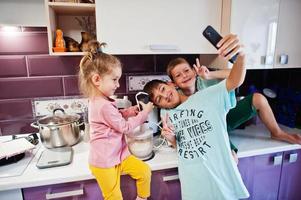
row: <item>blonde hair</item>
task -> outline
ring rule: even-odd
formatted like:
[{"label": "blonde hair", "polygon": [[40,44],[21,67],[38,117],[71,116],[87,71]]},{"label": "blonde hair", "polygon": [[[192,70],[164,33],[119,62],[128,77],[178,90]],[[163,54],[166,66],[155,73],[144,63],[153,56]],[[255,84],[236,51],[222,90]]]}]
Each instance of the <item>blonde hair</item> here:
[{"label": "blonde hair", "polygon": [[186,59],[179,57],[177,58],[176,58],[172,60],[169,62],[166,70],[167,74],[173,82],[173,78],[171,72],[177,65],[182,64],[184,63],[189,65],[190,66]]},{"label": "blonde hair", "polygon": [[80,62],[79,79],[79,87],[80,91],[84,96],[89,97],[93,96],[95,94],[96,90],[96,89],[92,81],[92,75],[94,74],[98,74],[101,76],[111,73],[112,69],[118,67],[122,67],[120,60],[116,57],[102,52],[101,48],[107,44],[103,43],[100,43],[95,40],[93,40],[88,43],[88,54],[84,55]]}]

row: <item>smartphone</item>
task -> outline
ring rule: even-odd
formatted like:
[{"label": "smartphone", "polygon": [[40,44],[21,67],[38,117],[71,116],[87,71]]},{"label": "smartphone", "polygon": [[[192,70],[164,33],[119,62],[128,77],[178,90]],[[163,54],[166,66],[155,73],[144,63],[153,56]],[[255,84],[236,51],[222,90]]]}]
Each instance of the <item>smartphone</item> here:
[{"label": "smartphone", "polygon": [[[217,44],[222,38],[222,37],[213,27],[209,25],[210,26],[207,26],[205,30],[203,32],[203,36],[217,49],[218,49]],[[234,55],[229,61],[232,63],[234,63],[237,58],[238,54],[238,53]],[[232,52],[231,50],[226,56]]]}]

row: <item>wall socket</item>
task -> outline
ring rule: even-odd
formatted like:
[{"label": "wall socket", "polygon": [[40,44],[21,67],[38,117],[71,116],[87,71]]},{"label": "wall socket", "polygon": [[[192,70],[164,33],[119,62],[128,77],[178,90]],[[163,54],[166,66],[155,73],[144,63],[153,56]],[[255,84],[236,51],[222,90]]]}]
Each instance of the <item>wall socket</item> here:
[{"label": "wall socket", "polygon": [[39,99],[33,101],[33,112],[36,117],[40,116],[51,115],[53,114],[53,110],[57,108],[61,108],[64,109],[65,113],[71,114],[72,113],[83,113],[85,109],[88,105],[88,99],[84,98],[77,98],[59,99],[54,98],[52,99],[47,99],[43,100]]},{"label": "wall socket", "polygon": [[166,75],[140,75],[142,76],[137,75],[135,76],[128,76],[128,91],[138,91],[142,90],[146,83],[152,80],[157,79],[164,81],[170,81],[170,78]]}]

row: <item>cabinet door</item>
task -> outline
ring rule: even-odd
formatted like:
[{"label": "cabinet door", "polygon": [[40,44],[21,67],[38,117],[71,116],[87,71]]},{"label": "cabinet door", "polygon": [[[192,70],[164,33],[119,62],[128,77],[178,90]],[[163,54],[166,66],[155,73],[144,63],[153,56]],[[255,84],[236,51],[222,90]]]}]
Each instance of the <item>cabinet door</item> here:
[{"label": "cabinet door", "polygon": [[177,169],[169,169],[160,171],[156,172],[153,172],[152,179],[151,198],[149,199],[156,200],[180,200],[181,198],[181,188]]},{"label": "cabinet door", "polygon": [[23,194],[24,200],[50,199],[71,200],[75,199],[82,200],[103,200],[102,195],[97,183],[95,180],[88,180],[90,181],[86,181],[69,183],[60,184],[45,186],[30,188],[23,189]]},{"label": "cabinet door", "polygon": [[231,11],[231,24],[230,28],[232,33],[238,34],[241,41],[245,46],[245,50],[247,57],[247,69],[273,68],[276,41],[278,17],[280,0],[232,0]]},{"label": "cabinet door", "polygon": [[132,200],[136,199],[137,195],[136,186],[136,181],[133,179],[128,175],[125,175],[121,176],[121,190],[123,198],[123,200]]},{"label": "cabinet door", "polygon": [[240,158],[239,161],[238,168],[240,172],[242,179],[250,195],[251,196],[247,199],[252,199],[253,197],[253,182],[254,166],[254,162],[255,158],[253,157],[248,157],[244,158]]},{"label": "cabinet door", "polygon": [[[301,67],[301,44],[300,40],[301,24],[301,0],[281,0],[280,4],[279,21],[278,27],[277,40],[275,62],[275,67],[281,68]],[[288,58],[286,63],[285,61],[286,55]],[[282,63],[280,62],[282,59]]]},{"label": "cabinet door", "polygon": [[2,0],[0,4],[1,4],[0,9],[0,24],[2,25],[23,26],[44,27],[46,26],[46,19],[44,9],[44,0],[32,0],[24,2],[24,0]]},{"label": "cabinet door", "polygon": [[108,44],[105,50],[107,52],[117,54],[137,54],[192,53],[216,53],[216,51],[208,41],[202,36],[202,32],[208,24],[213,25],[219,32],[221,28],[221,16],[222,0],[190,0],[189,2],[178,0],[133,0],[129,1],[113,0],[98,0],[96,4],[97,32],[98,40],[105,42]]},{"label": "cabinet door", "polygon": [[270,154],[258,156],[250,157],[239,159],[239,164],[238,166],[242,176],[242,178],[250,194],[249,199],[256,200],[277,200],[280,178],[282,162],[282,153],[278,153],[274,154]]},{"label": "cabinet door", "polygon": [[[151,196],[147,199],[152,200],[180,200],[181,198],[181,194],[180,183],[177,169],[167,169],[165,170],[157,171],[153,171],[152,173],[151,184]],[[124,200],[131,200],[135,199],[137,195],[136,188],[135,180],[133,180],[129,175],[125,175],[121,177],[121,189],[123,197]]]},{"label": "cabinet door", "polygon": [[279,200],[297,200],[301,199],[301,189],[300,191],[301,185],[301,180],[300,182],[301,174],[301,150],[294,150],[296,151],[292,151],[284,152],[284,156],[283,163],[281,178],[279,194]]}]

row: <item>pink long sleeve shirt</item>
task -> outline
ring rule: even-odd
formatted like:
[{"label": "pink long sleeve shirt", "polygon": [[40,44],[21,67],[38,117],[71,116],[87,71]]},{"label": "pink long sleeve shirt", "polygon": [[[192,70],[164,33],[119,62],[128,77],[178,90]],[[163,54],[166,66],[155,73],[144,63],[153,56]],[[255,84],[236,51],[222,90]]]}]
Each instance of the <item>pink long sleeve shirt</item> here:
[{"label": "pink long sleeve shirt", "polygon": [[148,113],[144,111],[139,112],[137,116],[131,117],[127,120],[123,116],[125,112],[120,112],[116,106],[116,103],[99,97],[96,97],[89,100],[89,113],[90,135],[90,143],[89,164],[96,167],[105,168],[109,168],[121,163],[124,159],[130,155],[126,142],[125,138],[125,134],[129,134],[133,129],[142,124],[146,121]]}]

